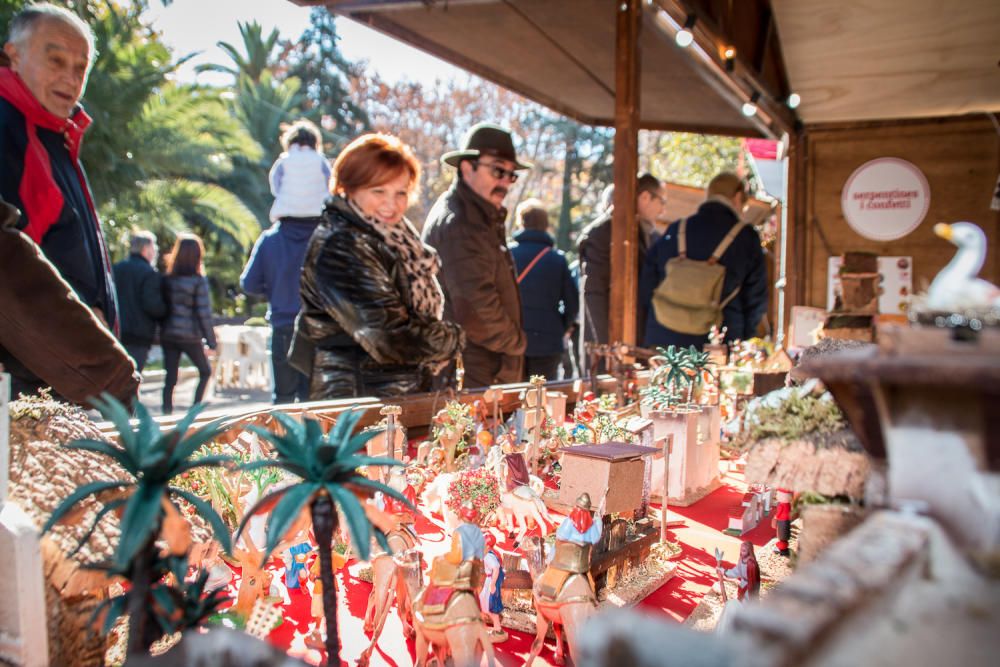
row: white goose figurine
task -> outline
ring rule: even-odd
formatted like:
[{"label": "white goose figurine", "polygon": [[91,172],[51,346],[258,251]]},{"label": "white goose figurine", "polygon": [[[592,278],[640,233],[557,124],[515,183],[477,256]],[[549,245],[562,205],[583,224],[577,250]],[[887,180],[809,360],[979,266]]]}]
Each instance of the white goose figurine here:
[{"label": "white goose figurine", "polygon": [[1000,287],[976,277],[985,260],[987,235],[977,225],[967,222],[958,222],[953,224],[939,223],[934,226],[934,233],[959,247],[957,252],[949,264],[938,273],[931,284],[927,294],[927,305],[931,310],[951,312],[995,308],[1000,308]]}]

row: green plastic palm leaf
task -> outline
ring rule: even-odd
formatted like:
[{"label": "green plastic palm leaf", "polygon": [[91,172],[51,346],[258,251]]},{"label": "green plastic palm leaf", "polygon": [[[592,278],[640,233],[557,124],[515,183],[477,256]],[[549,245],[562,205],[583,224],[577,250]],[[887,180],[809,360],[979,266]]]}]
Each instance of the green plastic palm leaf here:
[{"label": "green plastic palm leaf", "polygon": [[303,484],[287,487],[272,511],[266,525],[266,544],[263,560],[265,563],[271,553],[291,528],[311,500],[314,494],[319,491],[319,485],[314,483],[303,483]]},{"label": "green plastic palm leaf", "polygon": [[123,448],[114,445],[105,441],[88,439],[80,439],[65,444],[65,448],[90,451],[107,456],[112,459],[127,472],[133,475],[137,474],[139,469],[136,463]]},{"label": "green plastic palm leaf", "polygon": [[163,485],[141,482],[126,503],[121,522],[121,535],[114,557],[114,562],[117,567],[124,568],[132,561],[146,544],[152,534],[158,527],[162,512],[162,502],[166,490]]}]

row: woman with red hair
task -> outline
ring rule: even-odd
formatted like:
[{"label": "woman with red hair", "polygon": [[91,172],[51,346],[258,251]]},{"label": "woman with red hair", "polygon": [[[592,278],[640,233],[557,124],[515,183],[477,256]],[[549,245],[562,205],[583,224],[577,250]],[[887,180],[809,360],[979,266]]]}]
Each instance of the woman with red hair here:
[{"label": "woman with red hair", "polygon": [[308,246],[301,282],[302,309],[298,317],[289,361],[309,377],[311,400],[366,396],[393,396],[429,390],[435,375],[462,350],[465,338],[458,324],[442,321],[443,293],[436,277],[441,263],[435,251],[422,243],[414,227],[404,216],[419,182],[420,166],[409,147],[394,136],[368,133],[349,144],[334,162],[331,188],[333,195]]}]

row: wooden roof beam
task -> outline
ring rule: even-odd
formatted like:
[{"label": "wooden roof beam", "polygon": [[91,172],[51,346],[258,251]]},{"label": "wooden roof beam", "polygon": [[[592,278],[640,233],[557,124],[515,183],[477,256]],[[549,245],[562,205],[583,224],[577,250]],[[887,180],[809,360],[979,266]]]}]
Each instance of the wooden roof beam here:
[{"label": "wooden roof beam", "polygon": [[[749,119],[764,135],[777,139],[784,133],[793,134],[799,122],[795,114],[784,102],[788,91],[775,90],[763,81],[760,70],[746,64],[746,55],[738,49],[731,67],[727,67],[726,61],[722,54],[722,46],[734,43],[701,8],[700,3],[689,0],[651,0],[646,4],[656,18],[653,22],[665,37],[672,39],[679,27],[683,26],[689,15],[695,16],[697,21],[693,29],[694,43],[686,49],[694,61],[693,65],[705,81],[738,110],[750,99],[755,91],[759,94],[757,115]],[[759,13],[756,28],[769,42],[776,37],[774,29],[766,25],[774,19],[769,11]],[[758,45],[754,64],[766,62],[767,50],[764,45]],[[786,80],[782,72],[778,78]]]}]

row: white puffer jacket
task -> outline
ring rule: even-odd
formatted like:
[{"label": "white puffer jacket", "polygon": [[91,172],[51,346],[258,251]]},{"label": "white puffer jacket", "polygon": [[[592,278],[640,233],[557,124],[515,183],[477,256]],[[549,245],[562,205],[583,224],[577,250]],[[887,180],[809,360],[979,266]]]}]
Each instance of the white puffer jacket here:
[{"label": "white puffer jacket", "polygon": [[282,153],[270,170],[269,179],[271,190],[275,198],[270,214],[271,222],[277,221],[283,217],[313,217],[321,215],[325,201],[330,196],[328,186],[331,173],[329,163],[324,156],[313,149],[299,145],[291,145],[287,153]]}]

